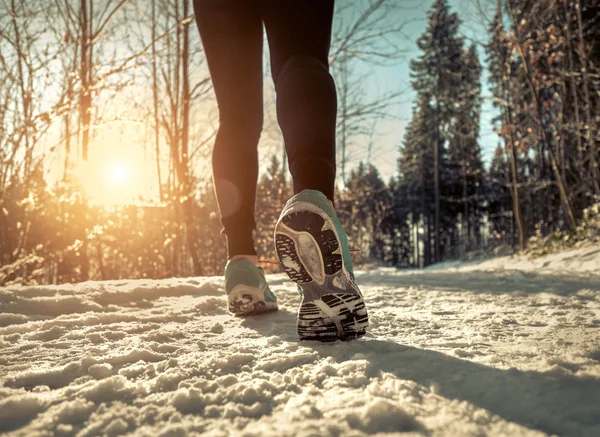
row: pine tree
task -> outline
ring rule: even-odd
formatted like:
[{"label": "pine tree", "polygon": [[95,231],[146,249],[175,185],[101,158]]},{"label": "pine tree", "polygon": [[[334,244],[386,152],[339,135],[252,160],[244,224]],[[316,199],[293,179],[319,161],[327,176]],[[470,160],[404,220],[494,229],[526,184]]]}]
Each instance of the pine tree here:
[{"label": "pine tree", "polygon": [[433,109],[430,104],[431,98],[426,94],[421,94],[411,120],[406,130],[398,161],[399,182],[396,198],[408,207],[411,224],[414,233],[419,234],[419,229],[423,229],[423,247],[420,247],[420,239],[415,239],[414,250],[418,259],[415,264],[424,266],[432,263],[431,244],[431,228],[432,218],[435,214],[434,205],[435,188],[433,175],[434,169],[431,165],[434,153],[434,144],[438,144],[432,126],[434,122]]},{"label": "pine tree", "polygon": [[451,171],[446,180],[452,185],[456,209],[460,212],[462,219],[462,244],[469,250],[472,240],[480,241],[480,224],[481,212],[478,204],[481,200],[484,175],[480,149],[478,142],[480,127],[481,99],[481,67],[475,46],[471,46],[464,52],[463,68],[461,75],[461,90],[456,111],[455,121],[452,127],[449,155],[449,160]]},{"label": "pine tree", "polygon": [[348,212],[340,217],[348,233],[351,244],[361,250],[355,257],[357,262],[366,262],[382,258],[385,237],[381,230],[382,223],[393,205],[393,199],[385,183],[381,178],[378,171],[374,166],[360,162],[357,168],[351,171],[343,195],[339,209]]},{"label": "pine tree", "polygon": [[412,216],[411,205],[407,200],[409,197],[409,185],[400,183],[399,178],[391,178],[388,184],[388,191],[391,198],[391,206],[387,213],[383,219],[381,227],[382,234],[385,235],[385,244],[383,252],[383,260],[395,266],[412,267],[418,266],[418,259],[416,247],[416,239],[412,238],[415,234],[412,230],[417,227],[412,225]]},{"label": "pine tree", "polygon": [[428,25],[426,30],[416,42],[423,53],[418,59],[411,62],[411,75],[413,88],[421,95],[426,95],[430,96],[433,113],[433,130],[438,147],[434,147],[433,151],[434,209],[434,222],[433,227],[435,260],[439,261],[441,257],[441,186],[440,177],[444,161],[444,151],[450,135],[450,129],[455,113],[455,107],[460,91],[461,69],[463,49],[463,41],[458,33],[460,21],[456,13],[450,12],[447,0],[436,0],[433,5],[428,15]]}]

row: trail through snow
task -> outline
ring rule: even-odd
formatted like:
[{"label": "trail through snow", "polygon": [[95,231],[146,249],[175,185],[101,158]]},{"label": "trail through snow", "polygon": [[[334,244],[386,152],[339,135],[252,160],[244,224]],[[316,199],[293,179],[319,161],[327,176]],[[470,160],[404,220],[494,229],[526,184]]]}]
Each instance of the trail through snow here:
[{"label": "trail through snow", "polygon": [[357,273],[357,282],[362,285],[370,313],[371,327],[365,339],[346,343],[323,344],[297,341],[295,322],[299,296],[285,274],[267,277],[280,302],[280,312],[244,319],[231,316],[227,311],[222,278],[204,278],[94,282],[72,285],[0,288],[0,435],[87,436],[98,435],[179,436],[201,434],[216,436],[356,436],[391,433],[434,436],[524,435],[600,436],[600,248],[574,252],[597,268],[580,268],[564,261],[564,254],[545,259],[545,267],[529,268],[526,260],[497,260],[475,265],[448,265],[424,271],[400,271],[382,268]]}]

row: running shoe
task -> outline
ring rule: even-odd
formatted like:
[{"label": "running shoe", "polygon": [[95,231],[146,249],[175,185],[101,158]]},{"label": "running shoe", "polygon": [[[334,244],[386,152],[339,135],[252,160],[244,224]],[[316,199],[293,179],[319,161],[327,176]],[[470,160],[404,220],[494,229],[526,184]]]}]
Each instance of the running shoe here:
[{"label": "running shoe", "polygon": [[278,309],[277,299],[271,290],[270,290],[266,281],[264,270],[245,258],[228,261],[225,271],[225,285],[228,301],[229,310],[234,314],[238,316],[249,316],[274,311]]},{"label": "running shoe", "polygon": [[304,190],[291,198],[284,207],[275,229],[275,241],[276,251],[281,265],[290,278],[297,283],[302,291],[302,302],[299,309],[297,324],[297,331],[301,340],[333,341],[338,340],[352,340],[365,334],[368,326],[368,316],[362,294],[355,282],[347,236],[333,208],[324,194],[314,190]]}]

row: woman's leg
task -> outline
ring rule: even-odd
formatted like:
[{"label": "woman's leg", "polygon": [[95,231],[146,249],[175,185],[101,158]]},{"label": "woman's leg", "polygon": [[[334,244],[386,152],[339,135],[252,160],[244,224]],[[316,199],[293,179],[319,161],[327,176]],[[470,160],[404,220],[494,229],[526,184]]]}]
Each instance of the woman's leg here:
[{"label": "woman's leg", "polygon": [[258,159],[257,148],[263,122],[262,103],[262,23],[260,10],[252,0],[194,0],[195,15],[209,68],[218,105],[220,126],[215,141],[212,160],[214,184],[223,226],[223,233],[227,236],[228,258],[238,255],[256,255],[252,234],[255,227],[254,210],[258,169]]},{"label": "woman's leg", "polygon": [[368,316],[363,297],[354,280],[351,258],[346,234],[332,205],[335,174],[336,91],[333,80],[328,70],[327,58],[329,49],[334,0],[310,0],[287,2],[265,0],[263,16],[270,44],[273,74],[277,93],[277,109],[279,122],[283,132],[296,194],[288,202],[282,212],[275,229],[275,243],[277,254],[286,273],[302,289],[302,302],[299,309],[297,331],[301,340],[333,341],[337,339],[348,340],[363,336],[368,326]]},{"label": "woman's leg", "polygon": [[333,0],[307,0],[297,1],[263,0],[263,17],[269,42],[272,74],[277,95],[277,116],[285,141],[289,167],[293,178],[295,194],[308,188],[321,191],[333,202],[336,165],[335,156],[335,137],[337,102],[335,84],[329,72],[328,60],[334,4]]}]

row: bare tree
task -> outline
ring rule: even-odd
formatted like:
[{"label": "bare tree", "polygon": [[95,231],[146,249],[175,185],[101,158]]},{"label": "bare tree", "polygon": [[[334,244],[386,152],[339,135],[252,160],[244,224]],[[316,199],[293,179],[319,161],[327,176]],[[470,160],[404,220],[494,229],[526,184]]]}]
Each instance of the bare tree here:
[{"label": "bare tree", "polygon": [[374,120],[392,118],[390,109],[398,100],[403,91],[388,92],[368,98],[364,90],[365,84],[368,80],[368,73],[358,73],[359,67],[366,69],[374,65],[392,65],[398,62],[406,52],[399,42],[407,36],[403,33],[404,27],[410,22],[397,20],[403,8],[391,0],[378,0],[370,1],[359,0],[355,1],[340,3],[336,13],[330,53],[330,63],[338,89],[338,117],[337,132],[340,170],[342,180],[345,184],[347,165],[351,156],[350,149],[353,143],[358,142],[358,137],[369,137]]},{"label": "bare tree", "polygon": [[[54,78],[51,63],[62,53],[46,37],[42,5],[20,0],[11,0],[0,5],[0,112],[0,221],[1,225],[0,261],[14,263],[27,256],[27,243],[30,230],[32,209],[36,207],[35,203],[22,201],[31,197],[30,192],[33,175],[39,176],[43,169],[45,151],[37,146],[52,124],[52,120],[63,112],[66,95],[59,89],[53,89]],[[7,197],[10,191],[11,202],[21,202],[23,215],[18,222],[17,234],[11,231],[7,217],[8,211]],[[22,263],[22,267],[26,269],[26,263]]]},{"label": "bare tree", "polygon": [[572,231],[577,227],[570,202],[568,190],[554,150],[552,145],[556,143],[556,138],[551,138],[556,133],[548,133],[543,122],[543,104],[539,96],[539,89],[536,85],[531,63],[524,47],[523,37],[518,27],[515,12],[509,2],[507,8],[511,19],[513,30],[513,42],[521,59],[527,86],[534,101],[534,114],[536,118],[542,138],[547,147],[548,152],[560,195],[561,200],[567,220],[568,226]]},{"label": "bare tree", "polygon": [[[192,169],[195,159],[206,153],[213,131],[206,128],[209,121],[205,115],[192,110],[210,90],[210,81],[207,70],[203,69],[203,57],[197,34],[193,30],[193,16],[189,1],[153,0],[147,11],[142,9],[142,18],[147,18],[147,31],[143,31],[140,36],[143,45],[149,46],[148,80],[152,85],[151,106],[147,107],[147,123],[153,126],[155,163],[159,187],[160,200],[166,200],[173,215],[173,221],[169,224],[171,237],[167,239],[170,255],[171,274],[176,275],[187,272],[189,263],[193,274],[200,274],[202,268],[198,255],[196,221],[194,217],[196,182]],[[199,124],[204,132],[195,136],[195,129]],[[168,166],[162,166],[163,158],[168,162]],[[148,44],[148,34],[151,39]]]}]

